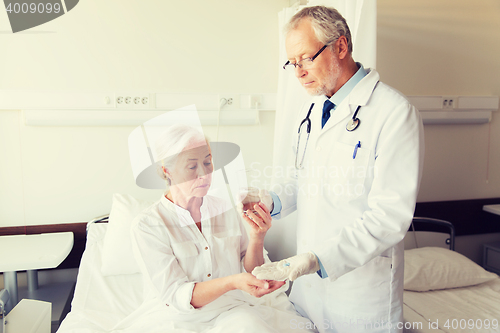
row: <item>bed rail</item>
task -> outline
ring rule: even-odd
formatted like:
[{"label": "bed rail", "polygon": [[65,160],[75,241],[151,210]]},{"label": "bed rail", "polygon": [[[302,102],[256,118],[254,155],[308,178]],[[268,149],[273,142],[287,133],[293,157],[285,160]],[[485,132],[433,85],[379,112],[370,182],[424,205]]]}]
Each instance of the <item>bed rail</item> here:
[{"label": "bed rail", "polygon": [[89,229],[92,224],[97,223],[107,223],[109,219],[109,214],[107,214],[95,218],[87,223],[86,228],[86,233],[88,234]]},{"label": "bed rail", "polygon": [[450,248],[450,250],[454,251],[455,245],[455,229],[452,223],[448,221],[433,218],[419,217],[414,217],[412,220],[412,224],[410,228],[411,231],[429,231],[443,233],[448,233],[450,236],[446,241]]}]

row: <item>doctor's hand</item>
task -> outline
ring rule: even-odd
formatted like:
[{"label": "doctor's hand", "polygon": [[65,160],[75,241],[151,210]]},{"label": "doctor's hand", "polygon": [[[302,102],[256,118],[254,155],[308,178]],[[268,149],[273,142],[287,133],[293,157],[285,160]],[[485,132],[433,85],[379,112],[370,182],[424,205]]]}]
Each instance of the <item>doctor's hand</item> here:
[{"label": "doctor's hand", "polygon": [[284,280],[288,279],[292,281],[303,275],[315,273],[320,269],[316,255],[310,251],[306,253],[301,254],[276,262],[268,263],[253,269],[252,274],[257,278],[261,280]]},{"label": "doctor's hand", "polygon": [[273,292],[283,286],[286,282],[278,281],[266,281],[257,279],[256,277],[249,273],[241,273],[233,276],[234,278],[233,283],[233,287],[236,289],[242,290],[246,292],[255,297],[259,298],[265,295]]}]

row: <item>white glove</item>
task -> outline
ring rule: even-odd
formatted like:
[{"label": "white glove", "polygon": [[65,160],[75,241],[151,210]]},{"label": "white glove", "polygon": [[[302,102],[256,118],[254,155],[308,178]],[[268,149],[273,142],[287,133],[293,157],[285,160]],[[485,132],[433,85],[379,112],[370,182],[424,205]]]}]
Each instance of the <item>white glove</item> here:
[{"label": "white glove", "polygon": [[261,201],[268,209],[271,213],[273,206],[273,200],[271,196],[268,191],[264,189],[259,189],[254,187],[245,188],[241,189],[237,197],[237,210],[241,215],[244,211],[249,210],[254,211],[253,206]]},{"label": "white glove", "polygon": [[282,281],[288,279],[292,281],[303,275],[315,273],[320,269],[316,255],[310,251],[306,253],[300,254],[277,262],[267,263],[253,269],[252,274],[260,280],[271,280]]}]

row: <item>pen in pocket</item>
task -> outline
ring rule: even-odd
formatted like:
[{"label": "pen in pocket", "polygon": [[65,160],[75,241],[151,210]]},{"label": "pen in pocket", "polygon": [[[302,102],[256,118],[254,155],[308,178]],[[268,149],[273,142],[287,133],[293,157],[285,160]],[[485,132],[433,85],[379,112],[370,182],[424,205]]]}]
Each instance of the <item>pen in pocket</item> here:
[{"label": "pen in pocket", "polygon": [[358,142],[355,146],[353,154],[353,159],[355,159],[357,152],[358,148],[362,147],[361,146],[361,144],[359,140]]}]

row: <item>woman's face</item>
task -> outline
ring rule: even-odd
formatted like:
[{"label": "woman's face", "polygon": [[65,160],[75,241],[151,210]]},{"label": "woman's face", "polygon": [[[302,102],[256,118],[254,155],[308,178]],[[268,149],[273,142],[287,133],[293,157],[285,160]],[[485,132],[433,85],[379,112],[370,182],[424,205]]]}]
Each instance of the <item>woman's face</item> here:
[{"label": "woman's face", "polygon": [[210,187],[212,178],[213,167],[210,146],[205,142],[199,143],[188,146],[184,151],[180,153],[172,170],[168,170],[170,181],[171,179],[171,188],[175,187],[177,194],[182,196],[184,199],[188,199],[192,197],[202,197],[206,195]]}]

